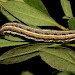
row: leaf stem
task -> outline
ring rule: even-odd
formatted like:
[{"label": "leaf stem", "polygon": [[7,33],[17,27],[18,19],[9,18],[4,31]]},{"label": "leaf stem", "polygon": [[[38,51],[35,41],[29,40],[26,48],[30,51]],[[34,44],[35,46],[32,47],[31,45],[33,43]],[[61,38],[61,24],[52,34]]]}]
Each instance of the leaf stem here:
[{"label": "leaf stem", "polygon": [[57,26],[57,27],[63,30],[69,30],[63,26],[59,24],[55,26]]}]

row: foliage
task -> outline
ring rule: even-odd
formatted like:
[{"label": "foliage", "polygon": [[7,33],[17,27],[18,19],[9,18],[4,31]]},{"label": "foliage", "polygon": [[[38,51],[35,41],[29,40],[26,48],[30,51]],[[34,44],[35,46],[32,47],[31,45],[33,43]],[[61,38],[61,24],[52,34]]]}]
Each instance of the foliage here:
[{"label": "foliage", "polygon": [[[36,56],[40,56],[42,60],[52,67],[53,68],[54,68],[60,71],[65,71],[69,71],[74,73],[75,71],[75,52],[74,50],[69,48],[70,47],[75,47],[75,42],[62,43],[61,44],[57,43],[41,43],[28,40],[27,41],[22,39],[18,37],[8,36],[5,35],[2,39],[2,37],[1,35],[0,42],[0,50],[4,47],[8,47],[12,46],[16,48],[13,48],[8,51],[8,50],[4,53],[1,55],[0,56],[0,64],[12,64],[22,62],[27,60],[31,58]],[[9,0],[11,1],[6,0],[2,0],[1,2],[0,0],[0,5],[1,13],[6,16],[9,21],[17,21],[21,23],[25,23],[32,27],[35,27],[33,28],[40,26],[50,26],[55,27],[55,26],[63,30],[67,30],[68,29],[64,27],[58,23],[51,17],[43,4],[41,0]],[[68,19],[68,25],[69,29],[75,29],[74,22],[75,24],[75,20],[72,13],[70,2],[69,0],[60,0],[63,10],[65,14],[64,19]],[[66,72],[66,73],[64,72],[64,75],[68,75],[71,73]],[[62,75],[62,73],[58,73],[60,74],[56,74],[58,75]]]}]

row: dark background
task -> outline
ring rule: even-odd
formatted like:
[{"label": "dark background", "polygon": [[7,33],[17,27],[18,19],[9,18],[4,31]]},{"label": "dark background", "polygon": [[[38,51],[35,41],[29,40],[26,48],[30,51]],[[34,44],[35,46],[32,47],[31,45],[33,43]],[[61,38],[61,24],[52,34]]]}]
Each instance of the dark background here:
[{"label": "dark background", "polygon": [[[35,75],[56,75],[56,74],[58,71],[57,70],[52,68],[48,65],[42,60],[40,60],[42,59],[38,56],[35,57],[30,59],[24,62],[18,63],[19,64],[5,65],[0,65],[0,74],[2,75],[6,75],[4,74],[9,75],[20,75],[22,71],[24,71],[28,70],[34,74]],[[60,0],[42,0],[46,7],[50,15],[60,24],[65,26],[66,28],[67,26],[67,21],[62,19],[62,18],[64,15],[60,2]],[[0,12],[0,19],[3,21],[0,21],[0,25],[1,25],[6,22],[7,22],[7,20]],[[74,17],[75,15],[74,11],[75,11],[74,5],[74,1],[72,0],[71,1],[72,6]],[[55,73],[52,72],[56,71],[55,72]]]}]

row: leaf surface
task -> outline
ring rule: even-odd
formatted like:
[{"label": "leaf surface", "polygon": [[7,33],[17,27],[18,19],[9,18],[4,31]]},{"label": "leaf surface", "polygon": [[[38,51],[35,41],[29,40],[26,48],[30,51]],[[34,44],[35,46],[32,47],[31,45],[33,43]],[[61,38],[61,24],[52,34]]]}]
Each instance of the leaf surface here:
[{"label": "leaf surface", "polygon": [[26,44],[28,44],[28,42],[21,42],[23,41],[19,42],[21,41],[17,42],[9,41],[4,39],[0,39],[0,47],[3,47],[14,46]]},{"label": "leaf surface", "polygon": [[17,47],[10,50],[4,53],[0,56],[0,64],[9,64],[18,63],[23,61],[28,60],[28,59],[33,57],[39,55],[39,50],[46,47],[48,45],[40,44],[35,44],[31,45],[26,45]]},{"label": "leaf surface", "polygon": [[[49,65],[52,67],[57,69],[61,71],[73,71],[71,72],[75,71],[75,58],[73,56],[74,56],[75,56],[75,52],[67,48],[55,48],[57,49],[51,48],[45,48],[47,49],[43,49],[40,53],[41,58]],[[72,52],[73,54],[73,55],[72,57]]]},{"label": "leaf surface", "polygon": [[72,19],[73,16],[71,8],[70,1],[68,0],[60,0],[62,7],[66,17],[71,17]]},{"label": "leaf surface", "polygon": [[69,29],[74,30],[75,30],[75,18],[70,18],[68,21],[68,25]]},{"label": "leaf surface", "polygon": [[[9,20],[10,18],[12,22],[12,20],[10,16],[9,16],[10,14],[11,15],[15,17],[21,21],[30,25],[39,26],[59,26],[59,24],[53,19],[49,16],[42,12],[38,10],[23,2],[13,1],[10,1],[6,2],[2,4],[3,8],[3,13],[5,15],[7,15],[8,18]],[[4,11],[5,10],[6,10],[10,13],[4,12]],[[7,13],[8,14],[9,14],[8,16]],[[9,6],[10,5],[12,6]]]}]

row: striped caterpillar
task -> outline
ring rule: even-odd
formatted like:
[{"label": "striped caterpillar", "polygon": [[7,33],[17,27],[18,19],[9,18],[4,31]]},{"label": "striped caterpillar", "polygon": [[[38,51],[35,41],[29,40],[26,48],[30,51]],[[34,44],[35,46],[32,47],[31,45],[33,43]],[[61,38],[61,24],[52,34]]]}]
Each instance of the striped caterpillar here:
[{"label": "striped caterpillar", "polygon": [[7,23],[5,24],[1,27],[0,32],[3,36],[4,35],[7,33],[8,35],[9,33],[21,36],[25,38],[30,39],[37,41],[51,42],[62,42],[75,40],[75,30],[66,30],[68,31],[55,30],[41,29],[37,29],[29,27],[29,26],[17,23]]}]

